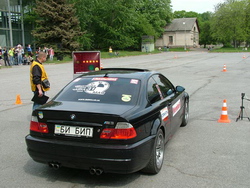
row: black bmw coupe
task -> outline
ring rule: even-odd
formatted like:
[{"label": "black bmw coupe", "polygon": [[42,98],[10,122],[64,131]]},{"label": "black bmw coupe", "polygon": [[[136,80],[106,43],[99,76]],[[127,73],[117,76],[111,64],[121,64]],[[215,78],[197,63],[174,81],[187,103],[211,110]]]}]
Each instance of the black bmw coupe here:
[{"label": "black bmw coupe", "polygon": [[30,134],[25,137],[26,141],[28,153],[34,161],[47,164],[51,167],[57,169],[61,167],[68,167],[89,170],[91,174],[114,173],[118,173],[122,174],[131,173],[141,170],[147,173],[156,174],[160,171],[164,160],[164,153],[165,145],[179,126],[184,126],[188,123],[189,109],[189,96],[182,86],[175,86],[164,76],[158,72],[141,69],[115,68],[103,69],[99,71],[86,73],[74,79],[59,92],[52,100],[33,111],[30,126]]}]

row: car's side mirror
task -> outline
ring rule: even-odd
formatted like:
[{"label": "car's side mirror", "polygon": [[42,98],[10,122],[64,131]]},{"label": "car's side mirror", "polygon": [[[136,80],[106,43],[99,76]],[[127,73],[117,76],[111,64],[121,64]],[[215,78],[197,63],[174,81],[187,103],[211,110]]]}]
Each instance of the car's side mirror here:
[{"label": "car's side mirror", "polygon": [[185,91],[185,88],[181,86],[176,86],[176,90],[177,92],[181,92]]}]

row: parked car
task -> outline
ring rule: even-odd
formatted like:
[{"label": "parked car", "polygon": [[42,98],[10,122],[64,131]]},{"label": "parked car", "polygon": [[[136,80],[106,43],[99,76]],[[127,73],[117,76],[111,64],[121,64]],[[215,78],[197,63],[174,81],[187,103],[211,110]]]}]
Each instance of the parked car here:
[{"label": "parked car", "polygon": [[26,136],[27,151],[33,160],[38,162],[47,164],[51,167],[57,169],[61,167],[68,167],[89,170],[91,174],[112,173],[119,173],[123,174],[136,172],[141,170],[151,174],[157,174],[161,169],[164,159],[164,153],[165,145],[179,126],[184,126],[188,123],[189,109],[189,96],[182,86],[175,86],[164,76],[158,72],[141,69],[111,68],[99,71],[86,73],[73,80],[62,89],[52,100],[33,111],[30,126],[30,134]]}]

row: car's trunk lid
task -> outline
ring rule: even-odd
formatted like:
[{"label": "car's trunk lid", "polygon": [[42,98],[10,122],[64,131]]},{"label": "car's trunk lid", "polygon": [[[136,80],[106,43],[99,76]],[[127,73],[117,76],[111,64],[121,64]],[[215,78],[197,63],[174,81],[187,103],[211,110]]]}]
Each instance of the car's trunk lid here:
[{"label": "car's trunk lid", "polygon": [[129,105],[103,104],[72,102],[61,102],[51,101],[34,112],[33,115],[37,116],[39,122],[46,123],[49,129],[49,133],[42,135],[48,137],[55,137],[63,139],[67,138],[68,139],[82,140],[82,139],[94,141],[92,140],[99,140],[100,135],[101,131],[105,128],[114,128],[118,120],[119,121],[127,121],[122,115],[134,107]]}]

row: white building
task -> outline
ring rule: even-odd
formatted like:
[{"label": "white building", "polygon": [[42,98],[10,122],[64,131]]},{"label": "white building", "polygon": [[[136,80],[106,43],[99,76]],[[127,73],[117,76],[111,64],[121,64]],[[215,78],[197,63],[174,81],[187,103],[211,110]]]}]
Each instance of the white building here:
[{"label": "white building", "polygon": [[197,18],[177,18],[179,19],[175,19],[169,24],[164,28],[164,32],[161,38],[157,39],[155,45],[157,47],[184,47],[190,48],[191,47],[195,47],[199,46],[199,32],[200,32],[198,23]]}]

